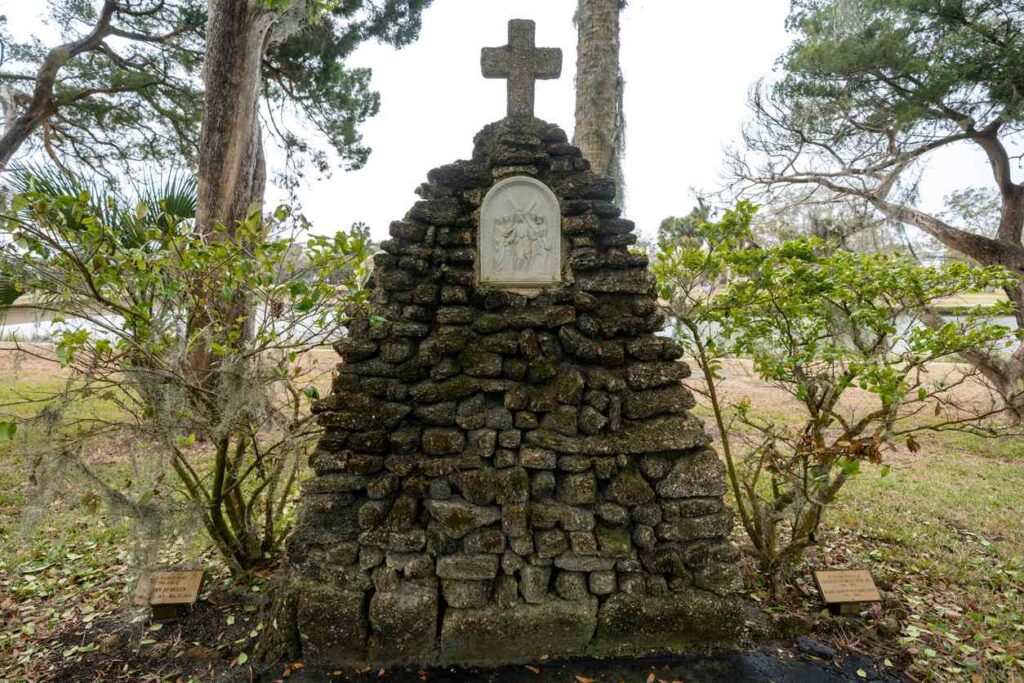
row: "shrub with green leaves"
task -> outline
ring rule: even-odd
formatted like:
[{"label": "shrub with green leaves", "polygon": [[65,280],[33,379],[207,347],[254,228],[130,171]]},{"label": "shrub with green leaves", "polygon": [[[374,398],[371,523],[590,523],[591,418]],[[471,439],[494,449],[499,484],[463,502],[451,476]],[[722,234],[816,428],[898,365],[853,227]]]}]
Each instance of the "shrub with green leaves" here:
[{"label": "shrub with green leaves", "polygon": [[[755,245],[750,226],[757,207],[743,201],[716,221],[696,220],[694,234],[684,240],[662,241],[654,265],[665,310],[675,322],[674,330],[701,372],[695,390],[707,398],[713,412],[739,517],[774,593],[808,547],[813,545],[825,509],[863,462],[882,463],[886,450],[901,442],[916,451],[915,433],[925,430],[965,430],[986,435],[1001,434],[1000,401],[964,400],[957,388],[984,378],[968,365],[936,365],[976,350],[997,351],[1016,343],[1013,330],[992,320],[1014,312],[1010,302],[975,308],[954,319],[941,319],[933,310],[937,302],[959,295],[1014,285],[1016,277],[1001,268],[974,268],[962,263],[926,268],[897,255],[853,253],[833,250],[817,239],[798,239],[767,247]],[[798,417],[778,417],[777,406],[754,405],[744,399],[732,406],[722,394],[724,358],[749,358],[757,378],[789,394],[800,411]]]},{"label": "shrub with green leaves", "polygon": [[[252,570],[272,561],[287,530],[286,514],[301,465],[319,433],[308,406],[318,393],[303,356],[307,351],[340,337],[347,317],[365,301],[367,242],[361,234],[331,236],[283,235],[287,209],[265,217],[255,206],[246,220],[205,238],[193,230],[195,183],[188,177],[145,189],[134,205],[65,176],[27,173],[4,207],[0,229],[0,280],[36,309],[53,312],[58,328],[55,345],[26,347],[20,351],[61,364],[69,377],[61,392],[0,408],[0,438],[43,433],[44,449],[35,455],[39,482],[60,481],[54,470],[73,467],[100,488],[116,510],[146,524],[184,506],[195,513],[234,573]],[[132,462],[134,475],[130,485],[106,480],[82,453],[94,442],[128,437],[134,445],[121,455]]]}]

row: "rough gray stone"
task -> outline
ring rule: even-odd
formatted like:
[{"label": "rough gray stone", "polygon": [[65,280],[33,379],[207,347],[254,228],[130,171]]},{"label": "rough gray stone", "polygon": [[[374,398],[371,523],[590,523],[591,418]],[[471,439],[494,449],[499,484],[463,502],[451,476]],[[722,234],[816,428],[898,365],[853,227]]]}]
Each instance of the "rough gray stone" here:
[{"label": "rough gray stone", "polygon": [[554,563],[557,568],[569,571],[580,572],[605,571],[612,570],[615,566],[615,559],[590,556],[582,556],[569,553],[565,553],[555,558]]},{"label": "rough gray stone", "polygon": [[522,466],[529,469],[534,469],[551,470],[555,469],[557,462],[557,456],[555,452],[550,450],[535,447],[525,446],[520,449],[519,455],[519,459]]},{"label": "rough gray stone", "polygon": [[504,533],[512,539],[522,538],[530,534],[528,520],[527,503],[516,503],[501,506],[501,511],[500,516]]},{"label": "rough gray stone", "polygon": [[495,578],[498,570],[499,558],[494,555],[479,554],[475,555],[449,555],[438,559],[436,571],[439,578],[446,579],[477,580],[489,580]]},{"label": "rough gray stone", "polygon": [[662,521],[663,516],[662,512],[662,508],[657,502],[648,504],[635,506],[631,511],[630,516],[635,522],[653,527]]},{"label": "rough gray stone", "polygon": [[617,558],[628,557],[631,552],[630,536],[627,528],[617,527],[599,526],[596,530],[596,537],[601,554],[606,557],[613,557]]},{"label": "rough gray stone", "polygon": [[633,469],[627,469],[622,471],[610,482],[605,493],[606,498],[610,501],[620,505],[629,507],[651,502],[655,497],[655,492],[640,473]]},{"label": "rough gray stone", "polygon": [[562,505],[558,503],[545,501],[535,501],[530,504],[530,526],[535,529],[547,529],[554,528],[558,523],[561,518],[562,510]]},{"label": "rough gray stone", "polygon": [[463,500],[453,500],[443,501],[427,501],[426,506],[432,517],[440,526],[448,537],[460,539],[472,530],[495,523],[502,519],[502,508],[495,506],[478,506]]},{"label": "rough gray stone", "polygon": [[495,604],[500,608],[507,609],[512,607],[518,602],[518,583],[513,575],[506,574],[501,574],[496,578],[494,592]]},{"label": "rough gray stone", "polygon": [[561,511],[560,520],[563,528],[568,531],[589,531],[594,529],[595,525],[595,520],[594,515],[590,510],[578,507],[568,506],[562,506]]},{"label": "rough gray stone", "polygon": [[629,511],[621,506],[613,503],[601,502],[595,508],[595,513],[602,521],[615,526],[624,526],[629,523],[630,515]]},{"label": "rough gray stone", "polygon": [[616,588],[616,575],[614,571],[596,571],[589,574],[589,591],[595,595],[608,595],[614,592]]},{"label": "rough gray stone", "polygon": [[485,424],[489,429],[504,430],[510,430],[513,426],[513,418],[511,412],[504,408],[491,408],[486,411],[485,420]]},{"label": "rough gray stone", "polygon": [[366,643],[369,627],[367,616],[363,609],[365,593],[361,590],[353,590],[322,583],[308,582],[296,587],[297,601],[297,620],[305,626],[300,630],[303,652],[305,656],[321,661],[331,662],[340,660],[352,653],[358,658]]},{"label": "rough gray stone", "polygon": [[592,472],[564,475],[558,485],[557,497],[560,501],[569,505],[590,504],[596,502],[597,490],[596,478]]},{"label": "rough gray stone", "polygon": [[563,435],[572,436],[578,433],[578,411],[574,406],[562,405],[545,415],[541,422],[541,428],[547,430],[553,431]]},{"label": "rough gray stone", "polygon": [[656,527],[658,537],[667,541],[690,541],[709,538],[728,536],[733,524],[733,518],[731,510],[721,513],[693,518],[685,518],[670,522],[663,522]]},{"label": "rough gray stone", "polygon": [[661,362],[633,363],[626,368],[625,377],[631,389],[639,391],[678,383],[690,376],[690,367],[684,362],[679,361],[675,362]]},{"label": "rough gray stone", "polygon": [[555,589],[559,596],[566,600],[575,601],[580,601],[586,598],[588,594],[587,579],[587,574],[580,572],[559,571],[556,576],[555,581]]},{"label": "rough gray stone", "polygon": [[456,402],[443,402],[445,403],[431,404],[419,406],[412,412],[416,417],[425,423],[437,426],[447,426],[455,424],[456,408]]},{"label": "rough gray stone", "polygon": [[462,431],[452,429],[433,428],[424,430],[422,438],[423,451],[429,455],[438,455],[459,454],[465,447],[466,439]]},{"label": "rough gray stone", "polygon": [[647,477],[651,479],[660,479],[667,475],[674,465],[676,461],[675,457],[658,454],[646,455],[639,459],[639,467],[642,473]]},{"label": "rough gray stone", "polygon": [[501,530],[496,528],[490,528],[486,529],[479,529],[468,534],[463,541],[463,546],[466,553],[473,554],[502,554],[505,548],[505,537]]},{"label": "rough gray stone", "polygon": [[531,475],[530,480],[530,496],[535,500],[543,501],[551,499],[554,495],[556,486],[556,480],[554,474],[549,471],[538,471]]},{"label": "rough gray stone", "polygon": [[452,489],[450,484],[447,480],[441,479],[436,479],[431,481],[429,489],[429,495],[432,500],[447,500],[451,498],[452,494]]},{"label": "rough gray stone", "polygon": [[543,558],[553,558],[565,552],[569,546],[565,532],[557,529],[549,529],[536,532],[534,537],[536,550],[537,555]]},{"label": "rough gray stone", "polygon": [[434,644],[434,633],[438,616],[437,588],[432,584],[423,584],[401,581],[395,589],[387,592],[376,592],[369,602],[369,621],[372,628],[372,639],[370,647],[370,658],[410,661],[426,661],[431,657]]},{"label": "rough gray stone", "polygon": [[509,608],[492,607],[468,610],[449,610],[445,615],[442,627],[440,662],[485,666],[500,663],[528,661],[545,656],[567,656],[582,653],[593,636],[596,624],[597,601],[575,602],[552,600],[534,605],[521,603]]},{"label": "rough gray stone", "polygon": [[485,468],[465,472],[455,475],[455,482],[466,500],[477,505],[486,505],[492,503],[495,499],[495,470],[490,468]]},{"label": "rough gray stone", "polygon": [[590,406],[584,406],[579,410],[578,425],[580,430],[588,435],[595,435],[601,432],[601,431],[608,422],[607,418],[594,408]]},{"label": "rough gray stone", "polygon": [[510,503],[525,503],[529,498],[529,476],[526,470],[521,467],[515,467],[497,471],[495,486],[497,502],[501,504]]},{"label": "rough gray stone", "polygon": [[577,473],[585,472],[591,469],[592,465],[592,459],[585,456],[567,456],[563,455],[558,458],[558,469],[562,471]]},{"label": "rough gray stone", "polygon": [[501,355],[473,348],[468,348],[463,350],[459,357],[464,373],[472,377],[497,377],[501,375],[502,365],[502,359]]},{"label": "rough gray stone", "polygon": [[548,596],[548,588],[550,581],[551,571],[550,567],[530,566],[524,566],[520,571],[519,591],[526,603],[536,604],[544,601]]},{"label": "rough gray stone", "polygon": [[466,454],[482,458],[489,458],[494,455],[497,441],[497,434],[494,430],[484,429],[478,429],[468,432],[468,441],[465,452]]},{"label": "rough gray stone", "polygon": [[462,401],[458,405],[456,413],[455,421],[462,429],[473,430],[483,428],[485,421],[485,412],[486,408],[485,401],[483,394],[479,394]]},{"label": "rough gray stone", "polygon": [[725,492],[724,465],[713,450],[703,450],[692,456],[680,458],[669,473],[659,482],[656,488],[658,495],[667,498],[685,498],[699,496],[722,496]]},{"label": "rough gray stone", "polygon": [[680,384],[637,392],[626,396],[623,403],[623,413],[626,418],[635,420],[644,419],[663,414],[681,413],[694,407],[695,403],[692,393]]},{"label": "rough gray stone", "polygon": [[494,455],[494,464],[495,468],[502,469],[512,467],[517,464],[517,453],[515,450],[507,449],[497,449]]},{"label": "rough gray stone", "polygon": [[[385,665],[484,664],[583,654],[636,654],[648,649],[698,648],[717,639],[715,625],[730,612],[738,574],[736,549],[726,541],[731,516],[723,506],[723,475],[700,421],[686,415],[693,398],[680,382],[688,373],[679,343],[654,335],[664,324],[645,257],[626,248],[636,240],[634,227],[609,200],[615,184],[588,172],[589,164],[556,127],[526,118],[491,125],[477,138],[473,160],[433,170],[407,220],[395,223],[376,260],[372,315],[354,319],[338,348],[344,358],[331,396],[313,407],[325,432],[310,463],[317,476],[305,489],[300,520],[287,548],[297,587],[337,586],[346,592],[337,601],[325,592],[305,607],[298,627],[312,661]],[[563,222],[561,255],[571,282],[528,292],[479,285],[476,266],[483,199],[497,179],[520,174],[543,178],[558,196]],[[594,641],[599,601],[602,629]]]},{"label": "rough gray stone", "polygon": [[490,600],[492,589],[492,581],[445,579],[441,583],[443,597],[448,606],[454,608],[478,608],[486,606]]},{"label": "rough gray stone", "polygon": [[692,416],[674,415],[631,424],[615,434],[572,437],[541,429],[530,431],[525,440],[528,445],[537,446],[563,454],[584,455],[637,455],[674,450],[685,450],[706,445],[709,441],[701,422]]},{"label": "rough gray stone", "polygon": [[663,651],[684,652],[711,644],[733,642],[743,625],[738,604],[725,602],[718,597],[702,591],[685,591],[680,593],[657,596],[634,595],[619,593],[608,597],[602,604],[598,620],[598,629],[590,650],[596,654],[612,654]]},{"label": "rough gray stone", "polygon": [[581,531],[569,532],[569,539],[572,552],[578,555],[598,555],[598,546],[596,537],[593,532]]},{"label": "rough gray stone", "polygon": [[498,433],[498,445],[503,448],[514,449],[520,448],[522,436],[520,430],[505,430]]}]

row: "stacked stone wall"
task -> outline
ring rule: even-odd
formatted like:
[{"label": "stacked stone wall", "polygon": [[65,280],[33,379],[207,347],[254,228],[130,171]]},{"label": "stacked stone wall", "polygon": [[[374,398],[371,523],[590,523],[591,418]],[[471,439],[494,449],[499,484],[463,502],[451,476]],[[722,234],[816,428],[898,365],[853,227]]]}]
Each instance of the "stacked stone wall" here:
[{"label": "stacked stone wall", "polygon": [[[336,348],[343,358],[331,396],[314,408],[326,431],[311,462],[316,477],[305,486],[300,521],[288,545],[304,657],[339,663],[493,663],[580,653],[606,654],[702,648],[734,639],[738,625],[736,550],[727,542],[733,515],[723,504],[723,469],[699,421],[688,414],[694,399],[681,382],[690,372],[675,341],[656,334],[664,327],[646,257],[629,250],[636,241],[634,227],[613,204],[614,181],[591,173],[588,164],[559,128],[536,120],[509,119],[485,128],[476,138],[473,159],[432,170],[407,218],[394,224],[375,261],[373,318],[356,320]],[[552,188],[562,207],[563,283],[537,291],[508,291],[477,286],[477,240],[481,202],[491,185],[504,178],[524,175],[538,179]]]}]

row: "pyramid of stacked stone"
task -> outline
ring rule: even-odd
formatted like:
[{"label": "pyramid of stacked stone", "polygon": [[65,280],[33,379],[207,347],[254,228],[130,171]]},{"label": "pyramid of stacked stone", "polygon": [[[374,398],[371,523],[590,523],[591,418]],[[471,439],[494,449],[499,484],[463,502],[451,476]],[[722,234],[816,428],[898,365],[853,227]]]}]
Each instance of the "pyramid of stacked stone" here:
[{"label": "pyramid of stacked stone", "polygon": [[[332,395],[315,406],[325,433],[310,463],[316,475],[304,488],[300,519],[288,545],[296,619],[305,659],[340,664],[492,664],[552,656],[698,650],[730,643],[739,629],[737,550],[727,541],[733,515],[722,503],[724,471],[699,421],[688,414],[695,400],[681,382],[690,373],[677,343],[657,334],[664,326],[646,256],[633,252],[635,228],[612,203],[614,182],[589,172],[589,165],[560,129],[533,118],[510,118],[487,127],[476,137],[473,158],[431,171],[406,219],[395,223],[375,260],[373,318],[355,320],[336,348],[342,357]],[[503,290],[478,285],[478,229],[482,201],[493,184],[511,176],[533,177],[551,188],[561,205],[562,282],[539,290]]]}]

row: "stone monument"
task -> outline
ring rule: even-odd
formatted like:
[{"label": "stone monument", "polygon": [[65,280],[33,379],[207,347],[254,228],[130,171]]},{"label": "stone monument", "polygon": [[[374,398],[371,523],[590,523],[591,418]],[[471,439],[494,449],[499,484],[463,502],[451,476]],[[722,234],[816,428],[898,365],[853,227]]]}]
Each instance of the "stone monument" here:
[{"label": "stone monument", "polygon": [[741,626],[737,552],[727,539],[733,520],[722,499],[724,472],[700,422],[688,414],[694,399],[681,382],[690,372],[675,341],[657,334],[664,326],[646,256],[628,249],[636,240],[633,226],[612,203],[615,182],[590,172],[588,163],[560,129],[533,117],[534,79],[559,76],[561,51],[534,48],[534,22],[512,21],[508,47],[483,50],[484,76],[508,78],[508,117],[476,135],[473,157],[431,171],[406,219],[393,223],[375,263],[372,303],[376,319],[356,319],[336,348],[342,357],[332,395],[314,406],[325,432],[310,463],[316,475],[304,488],[300,518],[288,544],[292,614],[305,659],[333,664],[495,664],[555,656],[701,650],[733,643]]}]

